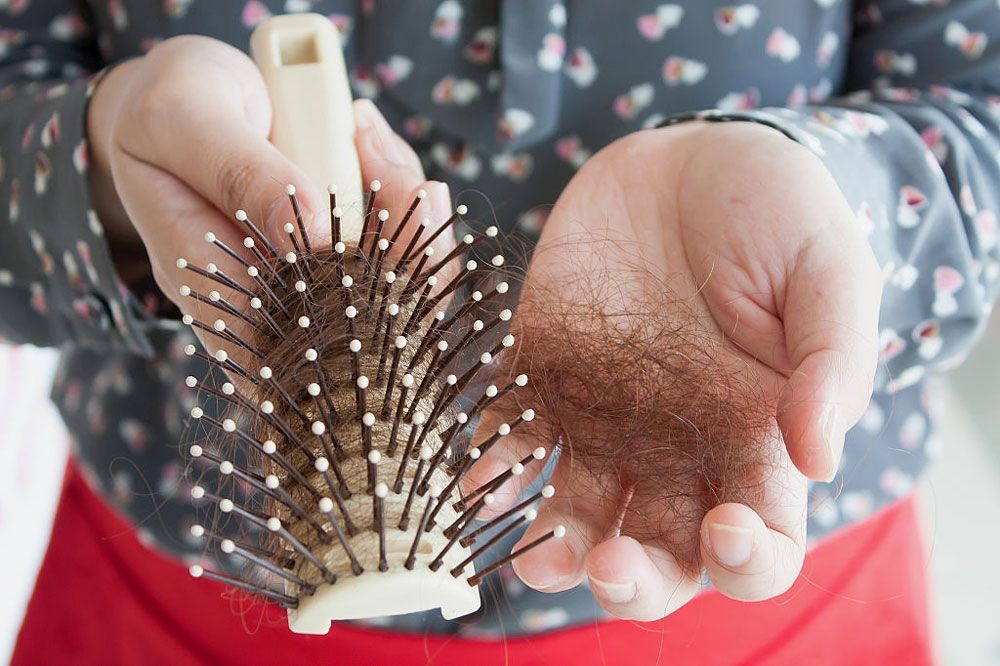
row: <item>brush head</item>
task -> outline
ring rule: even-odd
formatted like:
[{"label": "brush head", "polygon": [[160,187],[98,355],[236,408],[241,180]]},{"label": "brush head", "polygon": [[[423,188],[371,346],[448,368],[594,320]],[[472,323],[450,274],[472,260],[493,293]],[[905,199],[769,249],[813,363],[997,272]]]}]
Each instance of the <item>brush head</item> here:
[{"label": "brush head", "polygon": [[[481,606],[477,586],[482,577],[521,553],[516,552],[476,572],[473,560],[506,534],[533,518],[531,506],[551,493],[550,486],[481,526],[474,521],[503,482],[546,457],[542,448],[463,498],[460,482],[490,448],[535,416],[529,408],[472,447],[466,445],[468,425],[505,394],[528,384],[523,374],[505,385],[483,387],[514,340],[505,330],[512,313],[501,305],[509,286],[498,273],[503,257],[456,266],[461,253],[496,234],[495,226],[465,237],[456,249],[435,254],[435,241],[468,211],[461,205],[443,224],[408,224],[424,195],[420,192],[395,225],[388,224],[393,212],[375,208],[380,182],[370,186],[359,242],[344,240],[335,188],[330,189],[332,248],[313,248],[292,186],[286,190],[295,222],[285,225],[289,249],[279,247],[260,232],[243,210],[235,218],[249,232],[240,248],[231,248],[213,233],[204,239],[241,264],[241,280],[212,265],[202,269],[180,259],[177,266],[215,284],[206,295],[185,284],[180,294],[198,302],[200,316],[186,315],[184,321],[219,343],[215,354],[187,348],[226,374],[219,382],[186,381],[223,409],[192,408],[191,421],[204,428],[205,438],[188,450],[194,482],[192,497],[205,516],[192,533],[217,555],[242,565],[237,576],[195,564],[191,575],[219,580],[286,606],[292,631],[325,634],[331,620],[354,619],[438,609],[449,619],[471,613]],[[480,288],[463,301],[456,297],[468,284]],[[559,538],[563,530],[555,529],[546,538]]]}]

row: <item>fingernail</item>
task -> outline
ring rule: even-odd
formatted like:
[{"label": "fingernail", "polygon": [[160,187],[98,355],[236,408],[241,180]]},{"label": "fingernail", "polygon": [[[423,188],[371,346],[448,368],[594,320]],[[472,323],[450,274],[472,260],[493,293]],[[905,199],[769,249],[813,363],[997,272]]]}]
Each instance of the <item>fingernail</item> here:
[{"label": "fingernail", "polygon": [[589,576],[589,583],[596,596],[605,601],[612,604],[625,604],[634,600],[637,595],[637,583],[633,581],[618,583],[603,581]]},{"label": "fingernail", "polygon": [[712,522],[708,526],[709,545],[716,559],[725,566],[734,568],[742,566],[748,562],[752,554],[754,543],[753,531],[747,528]]},{"label": "fingernail", "polygon": [[838,471],[842,446],[842,440],[844,435],[841,431],[838,405],[829,405],[821,417],[820,422],[821,436],[828,455],[828,470],[827,481],[832,480]]},{"label": "fingernail", "polygon": [[407,164],[399,143],[403,141],[394,133],[382,114],[370,100],[361,100],[356,105],[356,113],[355,118],[357,127],[364,135],[364,139],[373,154],[393,164],[400,166]]},{"label": "fingernail", "polygon": [[452,214],[452,203],[450,197],[450,191],[448,187],[445,183],[438,181],[434,181],[428,189],[428,215],[431,219],[431,228],[434,229]]}]

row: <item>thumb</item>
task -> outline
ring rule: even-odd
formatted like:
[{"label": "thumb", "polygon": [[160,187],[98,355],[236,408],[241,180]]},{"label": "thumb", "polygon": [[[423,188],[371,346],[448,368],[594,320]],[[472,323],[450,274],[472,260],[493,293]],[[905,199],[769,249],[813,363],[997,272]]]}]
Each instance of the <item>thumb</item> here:
[{"label": "thumb", "polygon": [[878,352],[877,331],[881,289],[880,273],[868,243],[859,231],[836,228],[815,239],[800,253],[788,279],[782,316],[786,343],[792,370],[779,399],[777,418],[789,455],[797,468],[810,479],[831,481],[838,469],[847,430],[860,419],[871,397]]}]

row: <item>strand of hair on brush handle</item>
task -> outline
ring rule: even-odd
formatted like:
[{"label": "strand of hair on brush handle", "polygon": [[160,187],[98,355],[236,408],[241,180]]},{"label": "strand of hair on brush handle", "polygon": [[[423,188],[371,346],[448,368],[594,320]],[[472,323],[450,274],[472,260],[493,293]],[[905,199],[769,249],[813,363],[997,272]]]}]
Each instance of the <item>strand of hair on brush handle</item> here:
[{"label": "strand of hair on brush handle", "polygon": [[553,530],[529,543],[481,570],[467,580],[468,584],[472,586],[478,585],[479,581],[486,576],[501,568],[518,557],[553,538],[561,538],[565,536],[566,528],[562,525],[557,525]]},{"label": "strand of hair on brush handle", "polygon": [[428,524],[430,514],[433,504],[440,503],[441,489],[433,485],[429,490],[428,497],[426,502],[406,560],[404,564],[406,569],[411,570],[414,568],[417,549]]},{"label": "strand of hair on brush handle", "polygon": [[[458,541],[460,534],[460,530],[451,536],[446,544],[429,564],[429,568],[433,571],[437,571],[443,562],[444,558],[450,550]],[[468,517],[468,522],[474,520],[476,515],[486,506],[489,506],[494,500],[493,496],[488,494],[484,497],[482,502],[477,504],[475,511]],[[439,500],[436,508],[444,504],[444,501]],[[433,521],[435,512],[432,512],[430,520]]]},{"label": "strand of hair on brush handle", "polygon": [[544,447],[537,447],[530,453],[512,465],[505,471],[498,474],[492,479],[471,491],[452,505],[456,511],[463,511],[469,503],[481,495],[487,493],[494,492],[504,483],[514,476],[519,476],[523,474],[526,466],[534,461],[540,461],[544,459],[547,452]]},{"label": "strand of hair on brush handle", "polygon": [[206,570],[200,565],[195,564],[189,568],[189,574],[195,578],[204,578],[232,586],[259,595],[290,609],[297,609],[299,602],[298,598],[294,597],[251,583],[239,578]]},{"label": "strand of hair on brush handle", "polygon": [[543,499],[548,499],[554,496],[555,490],[554,486],[550,485],[546,485],[540,490],[505,511],[479,527],[460,538],[460,544],[464,547],[468,547],[475,542],[478,537],[493,529],[511,518],[520,512],[528,508]]},{"label": "strand of hair on brush handle", "polygon": [[[514,520],[500,530],[478,548],[470,552],[469,556],[449,571],[452,576],[457,578],[464,570],[468,565],[485,553],[502,539],[523,524],[534,521],[537,516],[537,511],[530,509],[525,513]],[[460,544],[463,540],[464,539],[460,539]]]}]

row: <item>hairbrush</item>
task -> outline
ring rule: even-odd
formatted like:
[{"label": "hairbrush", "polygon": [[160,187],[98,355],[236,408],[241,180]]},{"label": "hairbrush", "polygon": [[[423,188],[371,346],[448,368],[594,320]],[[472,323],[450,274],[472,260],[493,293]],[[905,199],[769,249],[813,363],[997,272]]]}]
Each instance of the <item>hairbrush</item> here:
[{"label": "hairbrush", "polygon": [[[564,536],[562,526],[477,571],[473,562],[501,538],[534,518],[534,504],[555,492],[549,485],[487,522],[475,520],[504,482],[547,457],[541,447],[471,493],[461,494],[461,480],[496,443],[535,418],[527,408],[472,447],[465,442],[469,427],[485,409],[529,382],[523,373],[499,385],[487,383],[500,358],[515,340],[505,329],[512,312],[504,307],[503,255],[481,262],[470,260],[453,270],[467,250],[497,235],[496,226],[463,237],[454,251],[435,257],[434,242],[442,234],[451,232],[468,209],[460,204],[447,220],[410,222],[425,193],[420,191],[404,212],[379,208],[377,180],[363,194],[354,146],[350,95],[336,31],[326,17],[306,14],[273,18],[257,28],[250,43],[275,107],[271,140],[317,184],[337,183],[329,188],[329,219],[332,247],[319,248],[308,235],[294,185],[288,185],[287,253],[241,210],[235,216],[247,233],[242,248],[233,248],[210,232],[204,238],[246,270],[242,280],[210,264],[203,269],[179,258],[178,266],[216,284],[205,294],[186,286],[180,292],[212,315],[203,320],[185,314],[184,321],[220,343],[214,354],[189,345],[184,352],[202,358],[216,370],[205,380],[186,378],[205,401],[191,410],[192,420],[206,435],[187,450],[193,482],[191,494],[202,516],[191,532],[214,554],[237,565],[212,572],[204,563],[190,566],[191,575],[220,581],[287,607],[289,628],[298,633],[326,634],[332,620],[357,619],[437,609],[449,620],[480,608],[478,585],[482,578],[543,541]],[[390,215],[400,215],[398,225],[388,225]]]}]

